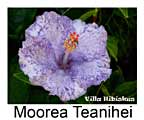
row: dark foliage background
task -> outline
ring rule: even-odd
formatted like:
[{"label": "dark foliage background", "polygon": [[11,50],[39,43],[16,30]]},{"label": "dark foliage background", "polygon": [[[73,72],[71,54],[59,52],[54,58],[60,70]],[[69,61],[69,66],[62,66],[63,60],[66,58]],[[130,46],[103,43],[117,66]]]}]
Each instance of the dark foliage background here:
[{"label": "dark foliage background", "polygon": [[[26,77],[19,68],[18,59],[18,50],[21,46],[23,41],[25,40],[24,36],[26,28],[30,26],[35,20],[36,16],[43,14],[44,11],[55,11],[61,15],[65,15],[73,19],[77,19],[79,18],[83,20],[88,23],[92,23],[96,15],[96,23],[99,25],[103,25],[106,29],[108,33],[108,38],[107,47],[109,54],[111,58],[111,67],[113,71],[111,77],[104,83],[98,86],[93,86],[87,89],[87,93],[83,96],[75,100],[66,102],[67,103],[85,103],[89,104],[96,103],[128,103],[126,102],[85,102],[84,96],[99,96],[97,97],[106,96],[118,96],[135,97],[136,100],[137,98],[137,42],[137,8],[112,8],[114,9],[106,8],[97,8],[99,9],[91,8],[51,8],[47,9],[41,8],[38,9],[34,8],[9,8],[8,11],[8,103],[43,103],[41,104],[48,103],[64,103],[56,96],[49,96],[49,92],[45,91],[42,87],[38,87],[30,85],[27,75]],[[133,102],[127,102],[130,103],[136,103],[138,101]]]}]

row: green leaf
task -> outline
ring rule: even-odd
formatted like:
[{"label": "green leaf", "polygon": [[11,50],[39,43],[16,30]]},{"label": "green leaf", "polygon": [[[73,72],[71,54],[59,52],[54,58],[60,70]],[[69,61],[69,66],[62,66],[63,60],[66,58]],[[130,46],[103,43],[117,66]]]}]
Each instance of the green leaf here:
[{"label": "green leaf", "polygon": [[85,99],[85,95],[82,96],[77,99],[76,98],[76,103],[83,104],[89,104],[90,102],[91,101],[86,101]]},{"label": "green leaf", "polygon": [[110,94],[112,94],[115,89],[117,86],[125,81],[124,79],[123,72],[119,66],[118,69],[114,70],[113,71],[110,77],[107,81],[104,82],[104,84],[107,88],[108,89]]},{"label": "green leaf", "polygon": [[19,65],[16,63],[18,63],[15,57],[9,64],[9,68],[8,79],[8,103],[11,104],[22,104],[27,103],[29,96],[29,88],[30,86],[24,82],[22,82],[18,80],[17,79],[17,78],[13,76],[14,73],[18,73],[20,72]]},{"label": "green leaf", "polygon": [[29,80],[28,76],[24,75],[24,73],[22,72],[18,72],[20,73],[15,73],[13,74],[15,78],[16,77],[19,81],[20,80],[23,82],[31,85],[30,81]]},{"label": "green leaf", "polygon": [[81,16],[80,15],[80,19],[84,21],[90,17],[93,16],[97,16],[98,10],[99,9],[93,9],[95,10],[91,10],[85,13]]},{"label": "green leaf", "polygon": [[101,89],[104,95],[106,96],[110,96],[110,94],[108,90],[105,85],[102,85]]},{"label": "green leaf", "polygon": [[136,9],[130,8],[119,8],[114,10],[115,15],[119,16],[126,19],[134,16],[137,16],[137,12]]},{"label": "green leaf", "polygon": [[[24,34],[25,29],[32,23],[36,14],[36,9],[32,9],[28,8],[30,9],[26,8],[27,9],[23,8],[9,8],[8,11],[8,20],[9,18],[8,25],[8,29],[9,33],[10,37],[9,35],[10,39],[11,39],[16,40],[20,40],[19,39],[22,34]],[[12,35],[13,36],[16,37],[13,39],[13,37],[11,38]]]},{"label": "green leaf", "polygon": [[121,96],[121,95],[128,96],[133,96],[133,94],[135,94],[137,90],[137,82],[135,81],[128,81],[130,82],[125,82],[119,85],[115,90],[115,94]]},{"label": "green leaf", "polygon": [[118,41],[116,37],[110,36],[108,38],[107,44],[107,48],[110,54],[115,60],[116,61],[118,61],[117,57],[118,51]]},{"label": "green leaf", "polygon": [[65,10],[62,14],[63,15],[64,15],[69,11],[70,11],[71,8],[69,8]]},{"label": "green leaf", "polygon": [[48,96],[49,104],[55,104],[62,103],[59,97],[58,96],[54,96],[50,95]]},{"label": "green leaf", "polygon": [[50,102],[49,96],[49,92],[44,90],[42,87],[36,86],[30,86],[29,97],[28,103],[32,104],[30,103],[35,104],[45,104]]},{"label": "green leaf", "polygon": [[126,18],[130,17],[128,15],[128,9],[126,8],[119,8],[119,10],[125,18]]},{"label": "green leaf", "polygon": [[26,84],[20,81],[19,81],[12,77],[11,79],[10,77],[9,84],[8,94],[9,92],[8,97],[8,103],[11,104],[22,104],[27,103],[29,96],[29,85]]},{"label": "green leaf", "polygon": [[98,88],[97,93],[96,91],[96,96],[98,96],[100,91],[102,87],[104,82],[102,82]]}]

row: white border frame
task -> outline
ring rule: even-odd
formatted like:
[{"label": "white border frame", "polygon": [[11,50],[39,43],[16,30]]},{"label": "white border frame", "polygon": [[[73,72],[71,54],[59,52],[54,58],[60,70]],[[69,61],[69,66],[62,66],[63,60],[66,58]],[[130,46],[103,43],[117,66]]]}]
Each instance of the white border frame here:
[{"label": "white border frame", "polygon": [[[133,107],[133,112],[134,114],[132,119],[130,120],[137,120],[135,119],[143,120],[144,106],[144,97],[143,93],[144,89],[144,78],[143,74],[144,68],[144,62],[143,64],[144,58],[144,53],[143,55],[144,47],[144,37],[143,33],[144,23],[144,0],[69,0],[20,0],[1,0],[0,3],[0,36],[1,34],[0,41],[0,78],[1,82],[0,87],[0,101],[1,105],[0,110],[1,118],[9,120],[13,120],[14,119],[13,115],[14,115],[13,105],[8,105],[7,94],[8,93],[7,88],[7,37],[7,8],[10,7],[137,7],[137,105],[132,105]],[[69,105],[52,105],[48,104],[49,105],[26,105],[35,108],[39,108],[39,106],[46,107],[60,107],[64,106],[69,108],[67,109],[70,110]],[[104,106],[106,107],[108,105],[103,105],[99,104],[101,105],[82,105],[88,108],[92,106],[96,106],[98,108],[102,107],[100,106]],[[113,105],[115,106],[119,106],[117,107],[122,108],[125,106],[131,106],[124,104],[120,105]],[[73,119],[71,114],[71,118],[68,119]]]}]

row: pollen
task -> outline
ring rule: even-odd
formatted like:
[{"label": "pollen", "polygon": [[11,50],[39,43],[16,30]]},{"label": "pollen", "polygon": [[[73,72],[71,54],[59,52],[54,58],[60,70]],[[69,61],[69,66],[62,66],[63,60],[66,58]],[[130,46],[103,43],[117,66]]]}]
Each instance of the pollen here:
[{"label": "pollen", "polygon": [[78,44],[78,41],[79,35],[75,32],[71,33],[70,33],[69,37],[64,41],[64,48],[69,52],[71,52],[76,48]]}]

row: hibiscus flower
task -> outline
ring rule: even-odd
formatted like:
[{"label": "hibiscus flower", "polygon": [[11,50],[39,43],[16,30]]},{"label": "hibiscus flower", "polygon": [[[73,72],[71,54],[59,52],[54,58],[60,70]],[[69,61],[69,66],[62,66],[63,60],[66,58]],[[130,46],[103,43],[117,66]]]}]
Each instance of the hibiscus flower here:
[{"label": "hibiscus flower", "polygon": [[49,94],[58,96],[62,101],[74,100],[79,97],[85,94],[87,90],[87,88],[93,85],[99,85],[103,81],[107,80],[110,76],[111,72],[110,65],[110,59],[106,48],[107,38],[107,32],[103,26],[99,26],[95,23],[91,23],[87,24],[79,19],[73,20],[65,16],[58,15],[58,14],[52,11],[50,12],[46,12],[42,15],[37,17],[35,22],[26,30],[25,35],[25,41],[23,41],[22,46],[19,50],[19,62],[21,70],[23,71],[26,76],[27,74],[32,85],[36,85],[41,86],[46,90],[50,92]]}]

